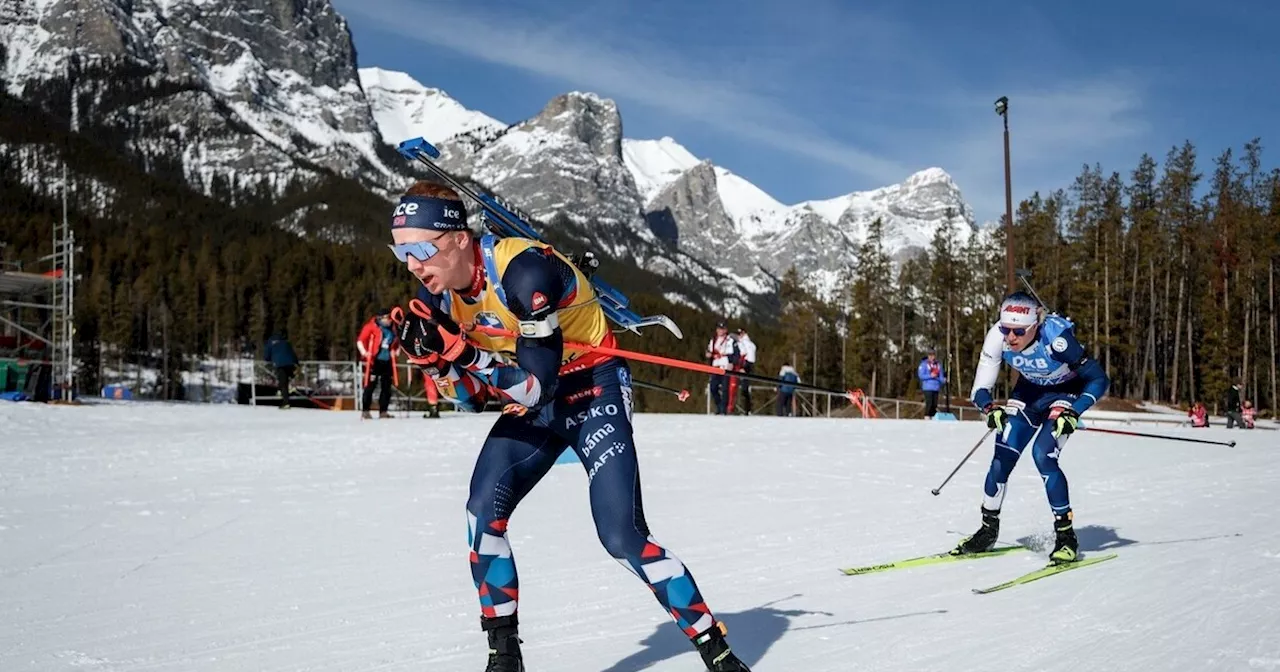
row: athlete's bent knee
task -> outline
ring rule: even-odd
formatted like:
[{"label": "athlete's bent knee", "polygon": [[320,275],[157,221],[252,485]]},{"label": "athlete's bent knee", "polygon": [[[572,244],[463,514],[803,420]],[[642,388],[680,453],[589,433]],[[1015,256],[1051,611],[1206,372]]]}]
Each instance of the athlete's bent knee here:
[{"label": "athlete's bent knee", "polygon": [[606,551],[612,557],[620,560],[639,556],[646,541],[633,531],[617,526],[610,526],[606,528],[598,528],[597,531],[600,542]]},{"label": "athlete's bent knee", "polygon": [[1060,447],[1056,441],[1050,442],[1047,446],[1037,445],[1033,451],[1033,457],[1038,470],[1043,475],[1048,475],[1060,472],[1060,468],[1058,460]]}]

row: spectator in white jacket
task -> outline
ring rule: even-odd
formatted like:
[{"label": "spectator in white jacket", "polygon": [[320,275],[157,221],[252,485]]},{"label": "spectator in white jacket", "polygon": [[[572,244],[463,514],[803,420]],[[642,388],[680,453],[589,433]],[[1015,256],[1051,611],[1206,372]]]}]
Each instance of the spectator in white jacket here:
[{"label": "spectator in white jacket", "polygon": [[[731,369],[738,356],[736,342],[729,336],[727,327],[723,321],[717,324],[716,335],[709,341],[705,355],[711,366],[726,370]],[[711,375],[710,380],[710,394],[715,406],[717,415],[725,415],[728,400],[726,392],[727,376],[723,375]]]}]

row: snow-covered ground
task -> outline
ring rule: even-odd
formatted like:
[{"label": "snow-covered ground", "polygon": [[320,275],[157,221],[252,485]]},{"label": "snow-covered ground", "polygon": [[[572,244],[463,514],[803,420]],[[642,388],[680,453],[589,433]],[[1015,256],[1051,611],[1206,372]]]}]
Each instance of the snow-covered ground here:
[{"label": "snow-covered ground", "polygon": [[[688,564],[713,610],[728,623],[731,643],[756,672],[1020,670],[1280,670],[1280,531],[1275,484],[1280,481],[1280,433],[1143,427],[1176,435],[1237,439],[1236,449],[1082,433],[1063,452],[1084,551],[1118,551],[1120,559],[985,596],[969,592],[1038,567],[1047,551],[848,578],[835,569],[940,551],[977,526],[980,483],[991,451],[985,446],[937,498],[929,494],[985,429],[976,423],[640,415],[637,427],[648,517],[655,536]],[[289,672],[480,671],[487,655],[469,570],[463,509],[474,455],[494,415],[360,422],[350,413],[225,406],[108,403],[76,407],[0,404],[0,670]],[[619,672],[642,669],[692,672],[701,668],[695,654],[646,589],[600,548],[589,516],[585,475],[578,464],[558,465],[520,506],[509,527],[521,575],[521,621],[527,664],[533,672]],[[1048,510],[1034,465],[1028,456],[1013,474],[1002,539],[1039,544],[1049,537]]]}]

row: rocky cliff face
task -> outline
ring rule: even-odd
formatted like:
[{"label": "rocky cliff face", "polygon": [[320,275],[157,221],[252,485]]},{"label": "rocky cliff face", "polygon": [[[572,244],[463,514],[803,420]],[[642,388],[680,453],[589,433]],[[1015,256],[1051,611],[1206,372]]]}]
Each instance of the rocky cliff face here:
[{"label": "rocky cliff face", "polygon": [[623,249],[616,240],[623,237],[607,229],[620,227],[646,241],[654,241],[645,224],[640,200],[633,178],[622,160],[622,119],[614,102],[591,94],[573,92],[554,98],[537,116],[502,130],[486,129],[442,142],[442,164],[450,170],[489,186],[539,219],[549,219],[561,213],[580,223],[591,222],[600,240],[606,241],[607,253],[639,259],[645,256],[638,250]]},{"label": "rocky cliff face", "polygon": [[972,212],[949,175],[937,167],[915,173],[902,183],[866,192],[855,192],[832,199],[783,206],[745,180],[707,161],[700,161],[673,175],[670,167],[662,171],[635,171],[643,175],[664,174],[670,178],[655,191],[644,207],[657,235],[678,245],[679,249],[737,277],[750,277],[759,273],[778,277],[794,266],[804,275],[813,274],[833,279],[839,271],[853,264],[858,246],[865,241],[868,227],[877,218],[884,224],[884,245],[891,256],[902,259],[923,251],[939,227],[952,228],[960,241],[966,241],[975,229]]},{"label": "rocky cliff face", "polygon": [[217,178],[238,186],[263,185],[277,193],[291,182],[305,182],[323,171],[353,177],[380,191],[394,188],[408,179],[406,169],[386,150],[357,76],[354,48],[347,25],[327,0],[37,0],[6,3],[0,18],[0,33],[7,50],[3,69],[6,90],[19,97],[36,96],[44,84],[71,71],[75,74],[78,115],[92,115],[96,122],[132,132],[129,150],[160,161],[179,160],[188,182],[208,193]]}]

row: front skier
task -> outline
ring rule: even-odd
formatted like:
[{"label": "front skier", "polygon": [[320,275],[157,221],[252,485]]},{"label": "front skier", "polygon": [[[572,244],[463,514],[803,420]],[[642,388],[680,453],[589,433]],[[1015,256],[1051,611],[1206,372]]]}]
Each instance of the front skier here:
[{"label": "front skier", "polygon": [[[1078,541],[1074,531],[1067,480],[1060,467],[1058,458],[1070,434],[1077,428],[1080,416],[1103,396],[1109,387],[1109,377],[1097,361],[1087,356],[1075,336],[1073,323],[1057,314],[1048,314],[1036,298],[1024,292],[1014,292],[1003,300],[998,321],[987,333],[976,372],[970,400],[986,414],[988,426],[997,431],[993,458],[985,481],[981,528],[951,551],[956,555],[991,551],[999,534],[999,517],[1009,475],[1029,442],[1055,518],[1056,542],[1050,558],[1055,565],[1077,560]],[[1006,408],[994,404],[991,390],[997,380],[1002,360],[1020,374]]]},{"label": "front skier", "polygon": [[423,284],[400,329],[401,339],[409,359],[449,387],[464,406],[480,403],[486,393],[506,405],[482,447],[472,474],[467,508],[471,570],[481,603],[481,627],[488,635],[490,650],[487,672],[524,672],[517,630],[518,577],[506,531],[513,510],[555,463],[565,447],[575,450],[587,470],[591,508],[599,538],[609,554],[648,585],[660,604],[690,638],[710,672],[750,672],[725,642],[725,626],[714,618],[684,564],[651,537],[642,510],[637,460],[632,435],[632,392],[629,368],[623,360],[564,349],[565,341],[611,346],[615,341],[588,279],[568,259],[541,242],[520,238],[475,237],[467,227],[465,205],[450,187],[420,181],[407,191],[392,217],[393,252]]}]

